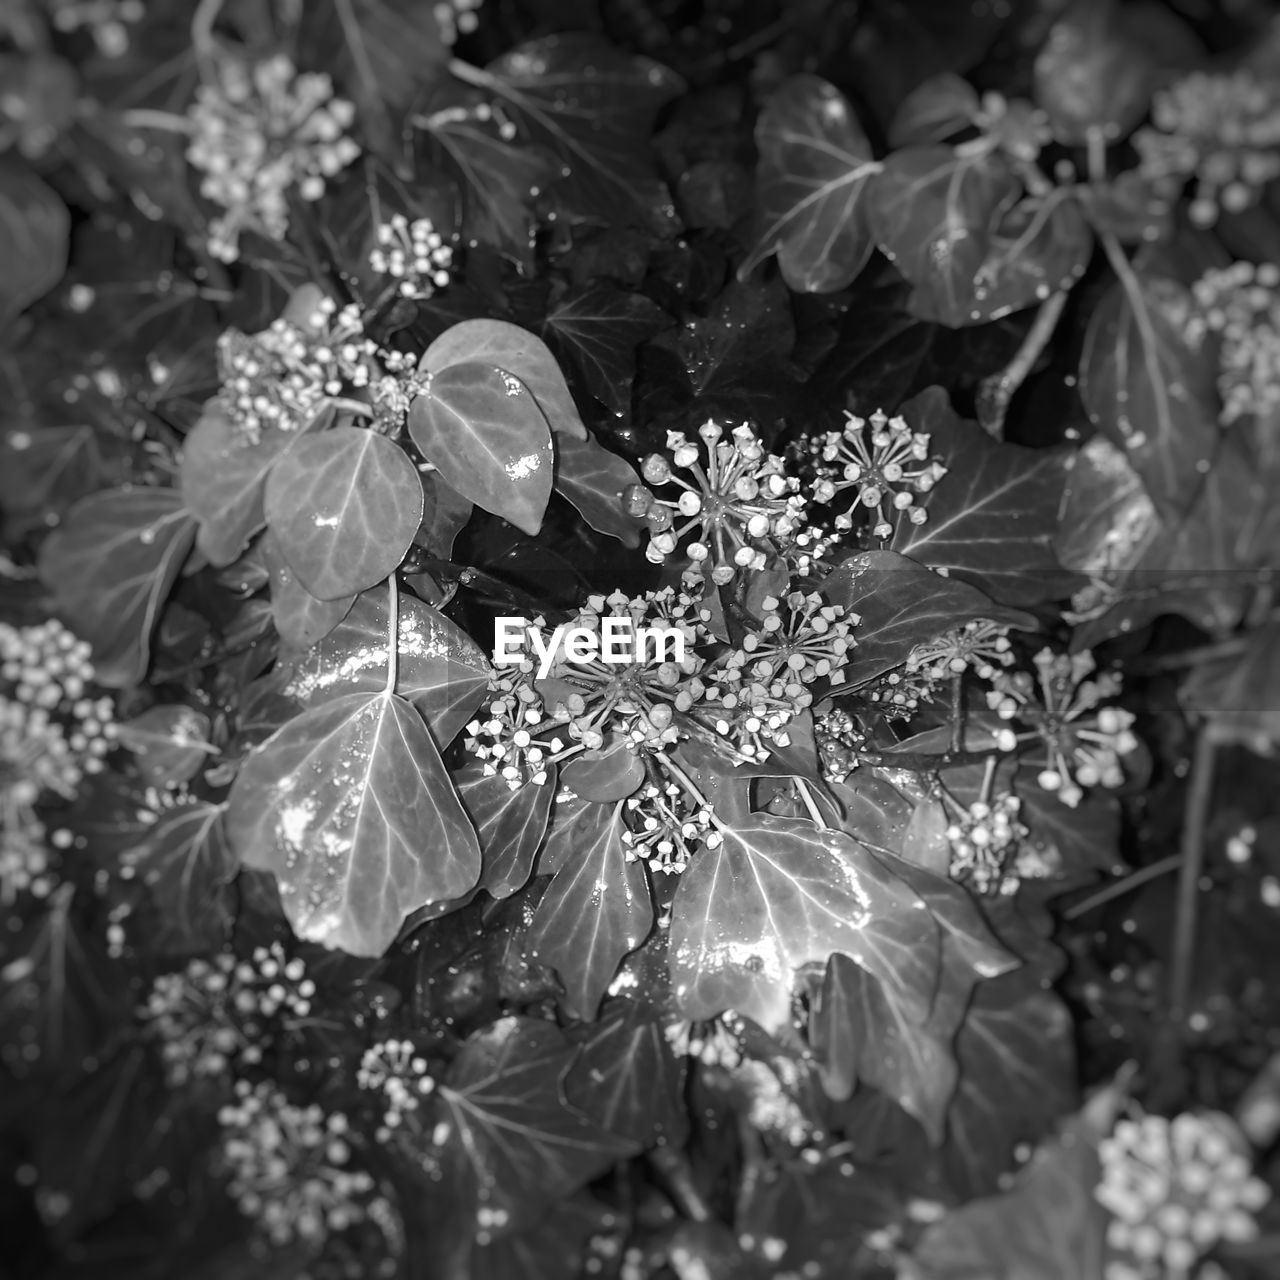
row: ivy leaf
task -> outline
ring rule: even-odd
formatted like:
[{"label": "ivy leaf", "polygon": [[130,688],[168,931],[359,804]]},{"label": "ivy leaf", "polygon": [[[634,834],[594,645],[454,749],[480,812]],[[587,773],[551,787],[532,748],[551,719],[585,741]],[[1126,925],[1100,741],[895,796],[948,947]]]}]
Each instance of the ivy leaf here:
[{"label": "ivy leaf", "polygon": [[143,836],[132,862],[136,878],[147,888],[156,908],[147,930],[146,945],[149,955],[192,955],[220,947],[227,941],[234,919],[227,891],[239,868],[227,842],[222,823],[223,806],[197,801],[164,814]]},{"label": "ivy leaf", "polygon": [[943,142],[971,126],[982,106],[978,93],[964,78],[952,72],[944,72],[922,83],[904,98],[889,126],[887,138],[890,149],[896,151],[909,147]]},{"label": "ivy leaf", "polygon": [[423,524],[417,539],[431,555],[444,560],[451,559],[455,540],[472,515],[474,507],[471,501],[463,497],[444,483],[437,472],[429,472],[424,477],[425,506]]},{"label": "ivy leaf", "polygon": [[646,775],[644,763],[625,741],[608,742],[600,749],[588,749],[578,754],[561,768],[561,776],[565,785],[582,799],[598,803],[607,803],[624,799],[634,793],[644,780]]},{"label": "ivy leaf", "polygon": [[546,1021],[509,1016],[470,1036],[438,1089],[448,1131],[444,1176],[451,1185],[464,1187],[473,1205],[504,1213],[506,1226],[516,1230],[537,1220],[548,1206],[559,1202],[634,1150],[634,1145],[598,1128],[563,1100],[564,1079],[578,1052],[559,1029]]},{"label": "ivy leaf", "polygon": [[1091,420],[1127,457],[1161,515],[1170,520],[1183,519],[1201,488],[1218,441],[1217,356],[1210,345],[1188,343],[1180,319],[1194,303],[1189,289],[1179,281],[1145,268],[1140,260],[1104,294],[1090,318],[1080,362],[1080,395]]},{"label": "ivy leaf", "polygon": [[867,551],[847,557],[823,583],[823,592],[829,600],[860,616],[855,632],[856,642],[845,668],[846,683],[854,689],[905,663],[915,647],[980,618],[1011,627],[1034,629],[1037,624],[1033,615],[999,605],[970,583],[942,577],[917,561],[891,551]]},{"label": "ivy leaf", "polygon": [[511,145],[498,136],[496,123],[478,120],[475,116],[447,108],[414,121],[436,143],[458,175],[464,193],[462,238],[491,246],[525,268],[532,270],[535,224],[533,205],[538,193],[552,181],[558,169],[550,157],[535,148]]},{"label": "ivy leaf", "polygon": [[452,1280],[507,1280],[517,1276],[524,1280],[562,1280],[567,1275],[577,1275],[589,1268],[596,1253],[593,1242],[608,1235],[618,1221],[613,1211],[584,1192],[564,1202],[551,1206],[524,1230],[490,1239],[487,1244],[475,1243],[465,1270],[448,1273]]},{"label": "ivy leaf", "polygon": [[556,968],[566,989],[566,1007],[576,1017],[591,1020],[623,957],[641,945],[653,925],[653,906],[643,861],[627,861],[621,805],[591,804],[579,826],[572,854],[562,862],[536,910],[526,941],[532,955]]},{"label": "ivy leaf", "polygon": [[135,754],[139,772],[149,785],[163,787],[183,783],[194,777],[209,757],[208,737],[211,725],[208,716],[192,707],[178,704],[160,704],[117,724],[117,741]]},{"label": "ivy leaf", "polygon": [[24,161],[11,154],[0,157],[0,244],[6,246],[0,258],[0,329],[7,327],[10,321],[57,284],[66,270],[69,246],[70,218],[64,201]]},{"label": "ivy leaf", "polygon": [[374,431],[342,426],[304,437],[275,463],[267,480],[264,505],[268,524],[278,540],[280,551],[304,588],[320,600],[335,600],[355,594],[387,578],[401,563],[421,523],[424,501],[420,475],[402,449]]},{"label": "ivy leaf", "polygon": [[998,153],[976,156],[958,154],[949,147],[910,147],[889,155],[870,189],[866,215],[875,241],[913,286],[908,302],[909,311],[921,318],[956,328],[985,318],[977,300],[977,278],[989,251],[989,229],[997,211],[1019,197],[1021,184]]},{"label": "ivy leaf", "polygon": [[929,518],[921,525],[900,520],[890,549],[977,586],[998,602],[1011,606],[1029,606],[1068,595],[1076,579],[1061,568],[1054,552],[1059,507],[1069,449],[1033,449],[995,441],[975,424],[963,421],[951,410],[945,391],[935,386],[911,400],[902,411],[914,430],[930,433],[932,451],[948,468],[947,474],[922,501]]},{"label": "ivy leaf", "polygon": [[217,400],[210,402],[183,443],[179,475],[180,490],[187,508],[200,523],[196,546],[216,568],[228,565],[240,555],[252,536],[266,524],[263,497],[268,474],[279,458],[306,436],[301,432],[265,427],[256,443],[240,434]]},{"label": "ivy leaf", "polygon": [[[877,980],[846,957],[838,954],[831,956],[817,1012],[816,1053],[837,1064],[852,1059],[856,1078],[882,1091],[920,1121],[935,1146],[943,1141],[946,1113],[958,1079],[958,1067],[951,1048],[955,1025],[936,1028],[913,1021]],[[841,1080],[835,1096],[847,1096],[851,1089]]]},{"label": "ivy leaf", "polygon": [[1123,572],[1134,567],[1159,530],[1159,518],[1144,485],[1125,454],[1101,434],[1088,439],[1068,462],[1066,484],[1061,505],[1055,551],[1063,565],[1079,573]]},{"label": "ivy leaf", "polygon": [[616,414],[627,414],[631,405],[631,389],[636,371],[636,347],[674,322],[669,315],[643,294],[626,291],[607,281],[589,281],[566,292],[548,313],[543,329],[565,352],[581,374],[589,392]]},{"label": "ivy leaf", "polygon": [[551,806],[557,786],[551,777],[544,785],[527,785],[512,790],[500,775],[486,775],[479,763],[470,763],[453,775],[459,795],[477,831],[483,858],[480,884],[493,898],[504,899],[525,886],[531,876],[534,861],[548,826]]},{"label": "ivy leaf", "polygon": [[[489,678],[490,664],[474,641],[438,610],[406,595],[400,596],[396,694],[414,704],[426,720],[441,747],[447,746],[483,701]],[[386,591],[378,590],[360,595],[347,615],[327,636],[304,652],[284,651],[274,672],[254,683],[256,702],[275,703],[279,720],[352,693],[374,694],[384,686],[387,668],[388,603]]]},{"label": "ivy leaf", "polygon": [[671,221],[670,202],[656,176],[650,145],[653,122],[659,110],[683,90],[683,82],[674,72],[647,58],[623,52],[593,34],[569,33],[528,40],[490,64],[483,73],[468,72],[465,79],[496,94],[531,141],[554,154],[568,171],[556,185],[576,214],[600,219],[608,226],[630,224],[664,232]]},{"label": "ivy leaf", "polygon": [[[684,1017],[702,1021],[732,1008],[774,1034],[789,1023],[792,997],[798,977],[809,965],[823,966],[838,951],[894,982],[893,964],[908,958],[911,935],[933,960],[927,983],[926,1008],[937,979],[937,931],[922,902],[906,885],[883,872],[867,852],[840,831],[821,831],[806,821],[755,814],[726,829],[720,847],[700,853],[683,875],[672,911],[670,967],[673,985]],[[905,980],[917,979],[930,968],[927,960]]]},{"label": "ivy leaf", "polygon": [[686,1068],[684,1059],[677,1059],[666,1039],[663,1024],[634,1001],[629,1000],[607,1010],[603,1017],[586,1029],[579,1058],[565,1079],[566,1097],[602,1129],[646,1149],[660,1144],[679,1149],[687,1139],[690,1125],[684,1098]]},{"label": "ivy leaf", "polygon": [[307,648],[317,643],[332,631],[349,612],[356,598],[354,594],[333,600],[320,600],[302,586],[284,556],[274,531],[267,530],[263,542],[263,558],[268,573],[272,619],[277,632],[286,645],[299,648]]},{"label": "ivy leaf", "polygon": [[92,640],[96,680],[115,689],[139,682],[148,668],[151,640],[160,611],[192,547],[197,527],[173,489],[125,487],[94,494],[74,506],[61,526],[43,542],[38,560],[41,577],[76,630]]},{"label": "ivy leaf", "polygon": [[283,906],[298,937],[359,956],[381,956],[393,942],[406,916],[421,907],[458,898],[476,883],[481,864],[479,843],[430,734],[414,706],[393,694],[349,694],[304,711],[246,757],[228,799],[227,826],[229,838],[245,865],[276,875]]},{"label": "ivy leaf", "polygon": [[755,137],[760,159],[757,171],[757,215],[761,228],[756,246],[738,271],[742,280],[766,257],[776,252],[783,280],[798,292],[828,292],[844,288],[858,275],[876,246],[866,218],[865,197],[877,173],[869,141],[844,95],[826,80],[808,73],[789,77],[769,98],[756,123]]},{"label": "ivy leaf", "polygon": [[539,532],[553,482],[553,456],[551,438],[545,417],[534,398],[516,376],[488,364],[464,360],[432,375],[428,388],[414,400],[409,412],[409,431],[413,441],[454,490],[533,537]]},{"label": "ivy leaf", "polygon": [[955,1046],[962,1073],[950,1111],[948,1138],[944,1153],[953,1188],[963,1200],[994,1192],[1013,1161],[1015,1148],[1022,1142],[1037,1142],[1076,1102],[1076,1072],[1073,1048],[1073,1028],[1069,1012],[1058,997],[1043,988],[1035,971],[1027,967],[978,985]]},{"label": "ivy leaf", "polygon": [[592,528],[619,539],[626,547],[639,546],[641,529],[646,527],[644,519],[629,514],[623,502],[623,493],[630,486],[641,482],[639,476],[628,462],[590,438],[585,443],[563,438],[556,442],[558,463],[555,476],[555,487],[579,512]]},{"label": "ivy leaf", "polygon": [[470,362],[492,365],[516,377],[535,401],[550,428],[560,435],[586,442],[588,435],[563,374],[552,352],[541,339],[529,331],[504,321],[489,319],[470,319],[453,325],[431,343],[420,360],[418,371],[434,375],[454,365]]}]

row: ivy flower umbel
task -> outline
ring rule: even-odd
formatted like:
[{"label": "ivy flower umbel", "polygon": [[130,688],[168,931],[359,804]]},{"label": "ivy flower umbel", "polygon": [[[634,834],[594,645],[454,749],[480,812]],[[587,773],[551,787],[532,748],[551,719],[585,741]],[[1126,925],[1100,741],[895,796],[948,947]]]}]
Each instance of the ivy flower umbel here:
[{"label": "ivy flower umbel", "polygon": [[1010,665],[1013,661],[1007,627],[981,618],[948,631],[930,641],[918,645],[911,651],[906,664],[908,672],[924,671],[936,681],[971,671],[982,679],[991,679],[999,669]]},{"label": "ivy flower umbel", "polygon": [[235,1084],[235,1101],[219,1109],[218,1120],[222,1130],[220,1162],[228,1177],[230,1194],[243,1214],[254,1220],[270,1242],[278,1247],[297,1242],[319,1247],[327,1237],[366,1221],[379,1221],[389,1208],[368,1171],[353,1167],[349,1124],[345,1113],[292,1103],[271,1081],[254,1084],[241,1080]]},{"label": "ivy flower umbel", "polygon": [[1218,421],[1226,427],[1245,417],[1265,418],[1280,411],[1280,267],[1273,263],[1237,262],[1226,268],[1206,271],[1192,286],[1195,305],[1183,328],[1188,341],[1195,346],[1211,333],[1218,337],[1218,388],[1223,403]]},{"label": "ivy flower umbel", "polygon": [[626,799],[624,809],[625,826],[621,836],[627,862],[644,861],[653,874],[680,874],[686,869],[696,849],[702,847],[713,849],[722,844],[723,836],[713,825],[713,814],[711,808],[696,801],[676,781],[666,780],[659,782],[649,780],[633,795]]},{"label": "ivy flower umbel", "polygon": [[1252,1174],[1247,1145],[1236,1123],[1223,1113],[1182,1113],[1172,1119],[1143,1114],[1117,1121],[1112,1134],[1098,1144],[1102,1171],[1094,1196],[1112,1216],[1106,1237],[1112,1255],[1106,1269],[1107,1280],[1178,1280],[1190,1276],[1198,1259],[1221,1241],[1244,1242],[1257,1236],[1256,1214],[1271,1196],[1266,1185]]},{"label": "ivy flower umbel", "polygon": [[697,430],[703,446],[690,441],[682,432],[668,431],[667,443],[672,458],[654,453],[645,458],[641,471],[647,483],[661,490],[672,486],[682,491],[675,497],[664,497],[635,485],[626,492],[630,510],[647,521],[651,537],[645,554],[652,564],[665,563],[691,532],[695,537],[684,547],[690,563],[685,575],[690,580],[709,574],[716,586],[729,583],[738,569],[760,570],[806,533],[798,481],[784,473],[782,458],[767,453],[752,429],[744,423],[727,432],[719,423],[709,420]]},{"label": "ivy flower umbel", "polygon": [[361,1089],[378,1093],[384,1109],[376,1137],[380,1143],[390,1143],[396,1131],[404,1127],[405,1117],[419,1109],[421,1100],[434,1092],[435,1084],[426,1059],[419,1054],[411,1041],[389,1038],[372,1045],[363,1055],[357,1077],[357,1084]]},{"label": "ivy flower umbel", "polygon": [[1031,733],[1018,735],[1019,740],[1039,741],[1046,759],[1037,779],[1044,790],[1055,793],[1064,804],[1075,808],[1088,786],[1119,787],[1124,779],[1120,758],[1136,750],[1139,742],[1131,730],[1134,716],[1121,708],[1100,705],[1120,691],[1120,678],[1107,672],[1090,679],[1097,667],[1090,652],[1060,655],[1046,648],[1034,656],[1035,678],[1026,672],[997,674],[986,703],[1003,720],[1018,719],[1031,726]]},{"label": "ivy flower umbel", "polygon": [[[1004,793],[985,800],[979,799],[966,806],[958,806],[946,833],[951,849],[949,875],[955,880],[970,883],[979,894],[987,894],[1003,890],[1006,882],[1005,869],[1016,855],[1020,844],[1029,834],[1028,828],[1017,819],[1022,802],[1012,794]],[[1013,888],[1018,886],[1015,878]]]},{"label": "ivy flower umbel", "polygon": [[396,282],[396,291],[401,297],[412,300],[426,300],[449,284],[454,252],[428,218],[410,219],[398,213],[377,227],[375,246],[370,255],[371,270]]},{"label": "ivy flower umbel", "polygon": [[218,61],[215,82],[199,85],[188,113],[190,140],[186,154],[190,165],[203,172],[200,193],[226,211],[210,223],[208,248],[214,257],[229,263],[238,259],[240,234],[249,230],[272,240],[283,240],[289,226],[288,197],[294,192],[308,202],[322,197],[327,182],[360,155],[360,147],[345,134],[355,117],[353,104],[334,95],[332,80],[327,74],[299,73],[289,57],[280,54],[252,64],[230,57]]},{"label": "ivy flower umbel", "polygon": [[854,501],[834,518],[838,530],[852,529],[854,511],[860,506],[875,511],[877,518],[872,530],[874,537],[884,540],[893,536],[893,512],[907,511],[910,522],[921,525],[928,518],[925,509],[915,505],[916,496],[929,492],[946,473],[946,467],[929,456],[930,434],[913,431],[902,417],[890,418],[879,409],[866,420],[845,410],[846,426],[840,431],[824,433],[811,442],[817,476],[812,487],[814,499],[823,504],[834,502],[844,490],[856,490]]},{"label": "ivy flower umbel", "polygon": [[267,947],[258,946],[247,959],[221,952],[212,961],[194,957],[182,971],[157,976],[138,1014],[159,1043],[167,1081],[175,1089],[193,1081],[216,1078],[260,1063],[280,1030],[309,1017],[316,988],[301,957],[288,957],[278,941]]},{"label": "ivy flower umbel", "polygon": [[1139,155],[1139,173],[1152,182],[1179,185],[1190,177],[1197,183],[1188,211],[1193,222],[1202,227],[1213,226],[1222,210],[1238,213],[1256,203],[1263,186],[1280,175],[1280,90],[1273,80],[1261,78],[1247,68],[1230,72],[1192,72],[1154,94],[1150,126],[1138,130],[1131,139]]}]

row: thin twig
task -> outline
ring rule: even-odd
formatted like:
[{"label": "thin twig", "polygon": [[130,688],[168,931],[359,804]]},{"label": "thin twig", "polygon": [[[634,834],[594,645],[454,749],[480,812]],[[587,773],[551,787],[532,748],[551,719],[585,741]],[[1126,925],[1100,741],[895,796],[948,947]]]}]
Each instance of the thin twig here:
[{"label": "thin twig", "polygon": [[1005,369],[982,380],[977,393],[977,417],[984,429],[996,439],[1002,439],[1007,411],[1014,396],[1025,381],[1055,331],[1069,295],[1070,290],[1062,290],[1050,295],[1038,309],[1035,320],[1014,357]]},{"label": "thin twig", "polygon": [[1205,851],[1205,832],[1212,793],[1217,739],[1211,724],[1205,723],[1198,729],[1185,804],[1180,856],[1181,863],[1176,914],[1172,945],[1168,1003],[1170,1024],[1176,1033],[1180,1033],[1187,1015],[1196,945],[1198,904]]},{"label": "thin twig", "polygon": [[1179,867],[1182,863],[1182,853],[1167,857],[1137,870],[1110,883],[1080,902],[1062,912],[1063,920],[1073,920]]},{"label": "thin twig", "polygon": [[963,672],[957,672],[952,675],[950,694],[950,713],[951,719],[950,750],[954,752],[963,749],[965,722],[963,696]]},{"label": "thin twig", "polygon": [[694,1182],[692,1171],[684,1154],[680,1151],[669,1146],[658,1146],[649,1153],[650,1162],[662,1174],[664,1182],[673,1199],[685,1217],[696,1222],[709,1222],[712,1217],[710,1209]]}]

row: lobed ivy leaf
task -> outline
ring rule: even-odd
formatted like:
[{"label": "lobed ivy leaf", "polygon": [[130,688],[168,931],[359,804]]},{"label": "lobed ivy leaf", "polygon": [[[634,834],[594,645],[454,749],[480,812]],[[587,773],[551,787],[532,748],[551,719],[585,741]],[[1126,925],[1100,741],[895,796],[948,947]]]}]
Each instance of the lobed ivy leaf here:
[{"label": "lobed ivy leaf", "polygon": [[199,523],[197,546],[215,568],[230,564],[240,555],[252,536],[266,525],[263,497],[269,472],[280,458],[306,436],[301,432],[265,427],[256,443],[240,434],[224,408],[215,399],[207,404],[200,418],[185,439],[180,460],[179,485],[185,505]]},{"label": "lobed ivy leaf", "polygon": [[1054,552],[1059,508],[1069,448],[1032,449],[994,441],[974,423],[965,422],[951,409],[945,391],[934,386],[913,399],[901,410],[914,430],[930,433],[932,454],[938,456],[949,471],[922,502],[929,516],[923,525],[900,520],[890,549],[976,586],[998,602],[1012,607],[1027,606],[1066,596],[1075,584],[1074,576],[1061,569]]},{"label": "lobed ivy leaf", "polygon": [[1103,294],[1090,319],[1080,360],[1080,395],[1091,420],[1128,458],[1160,514],[1170,520],[1184,519],[1202,486],[1218,444],[1217,356],[1210,345],[1189,343],[1181,319],[1193,302],[1190,291],[1184,283],[1145,267],[1140,259]]},{"label": "lobed ivy leaf", "polygon": [[331,600],[321,600],[313,595],[300,583],[284,556],[275,532],[267,529],[263,541],[263,559],[268,573],[272,619],[277,632],[287,647],[308,648],[317,643],[332,631],[349,612],[356,598],[355,594]]},{"label": "lobed ivy leaf", "polygon": [[837,951],[889,980],[916,991],[917,1004],[927,1008],[937,982],[938,932],[922,901],[901,881],[886,874],[856,842],[837,830],[821,831],[806,821],[753,813],[725,828],[722,845],[697,857],[682,877],[672,910],[670,969],[673,986],[684,1017],[700,1021],[732,1008],[774,1034],[788,1024],[797,979],[809,966],[823,966]]},{"label": "lobed ivy leaf", "polygon": [[62,199],[25,161],[11,153],[0,157],[0,245],[5,246],[0,256],[0,328],[4,328],[32,303],[50,291],[61,279],[67,267],[70,231],[70,215]]},{"label": "lobed ivy leaf", "polygon": [[647,528],[644,519],[630,515],[623,502],[623,492],[632,485],[641,483],[639,475],[629,463],[591,438],[584,442],[562,439],[557,442],[557,464],[554,488],[574,506],[592,528],[616,538],[629,548],[639,546],[641,529]]},{"label": "lobed ivy leaf", "polygon": [[627,859],[621,804],[590,804],[577,825],[572,851],[560,861],[553,879],[537,907],[526,941],[532,955],[555,968],[566,990],[566,1007],[575,1018],[592,1019],[623,958],[642,944],[653,925],[653,906],[644,863]]},{"label": "lobed ivy leaf", "polygon": [[291,720],[246,758],[231,789],[226,820],[229,840],[245,865],[275,874],[286,913],[298,937],[359,956],[380,956],[390,947],[407,915],[421,907],[458,898],[476,883],[482,862],[478,840],[426,725],[412,704],[395,695],[354,693],[321,703]]},{"label": "lobed ivy leaf", "polygon": [[561,369],[549,347],[533,333],[505,321],[490,319],[470,319],[454,324],[430,344],[419,361],[419,372],[434,375],[454,365],[471,362],[493,365],[516,377],[535,401],[552,432],[584,442],[589,438]]},{"label": "lobed ivy leaf", "polygon": [[225,806],[197,800],[164,814],[143,834],[132,863],[137,880],[147,888],[155,907],[147,934],[147,952],[157,955],[190,955],[225,945],[235,920],[228,891],[239,867],[227,841],[222,819]]},{"label": "lobed ivy leaf", "polygon": [[990,228],[998,211],[1018,198],[1022,185],[1000,153],[976,154],[960,153],[948,147],[907,147],[888,156],[869,193],[866,215],[873,239],[913,286],[908,302],[910,313],[954,328],[987,319],[980,304],[978,278],[990,250]]},{"label": "lobed ivy leaf", "polygon": [[581,375],[589,392],[616,414],[626,414],[631,408],[631,388],[636,372],[636,348],[646,340],[674,323],[671,317],[644,294],[627,291],[608,281],[595,280],[570,288],[547,313],[543,332],[562,349]]},{"label": "lobed ivy leaf", "polygon": [[210,749],[208,740],[211,724],[209,717],[195,708],[181,704],[158,704],[131,718],[117,723],[116,741],[135,754],[138,771],[150,786],[164,787],[183,783],[195,776],[209,757]]},{"label": "lobed ivy leaf", "polygon": [[552,777],[544,785],[527,785],[513,789],[498,774],[485,774],[480,763],[469,763],[453,774],[460,798],[477,831],[483,860],[479,885],[494,898],[503,899],[523,888],[531,876],[534,862],[547,830],[556,786]]},{"label": "lobed ivy leaf", "polygon": [[584,1029],[580,1056],[564,1080],[568,1099],[602,1129],[644,1148],[662,1145],[678,1148],[686,1141],[690,1126],[684,1095],[687,1072],[684,1058],[677,1058],[667,1040],[662,1022],[633,1000],[627,1000],[607,1008],[601,1019]]},{"label": "lobed ivy leaf", "polygon": [[[459,627],[434,608],[403,594],[399,600],[397,682],[395,692],[418,708],[441,747],[447,746],[483,701],[490,673],[489,663],[479,646]],[[254,683],[257,702],[275,705],[279,719],[353,693],[374,694],[384,686],[387,667],[388,593],[377,589],[359,596],[345,618],[320,641],[304,651],[286,648],[273,672]]]},{"label": "lobed ivy leaf", "polygon": [[532,270],[535,229],[534,203],[538,195],[553,179],[558,169],[550,156],[532,147],[512,145],[500,137],[496,123],[446,109],[416,119],[414,123],[431,138],[456,172],[463,192],[462,236],[466,240],[488,245],[528,270]]},{"label": "lobed ivy leaf", "polygon": [[125,487],[93,494],[73,507],[64,521],[42,544],[38,560],[41,577],[52,593],[59,608],[93,645],[96,680],[109,687],[120,688],[139,682],[147,670],[153,633],[162,607],[193,546],[197,527],[174,489]]},{"label": "lobed ivy leaf", "polygon": [[540,530],[553,481],[553,451],[547,421],[532,394],[516,376],[490,364],[464,360],[433,374],[426,389],[414,400],[409,413],[409,434],[424,456],[436,466],[450,488],[532,536]]},{"label": "lobed ivy leaf", "polygon": [[468,1038],[439,1087],[446,1146],[442,1159],[445,1182],[463,1190],[472,1210],[483,1207],[500,1213],[508,1230],[517,1230],[538,1220],[543,1212],[634,1151],[636,1145],[600,1129],[564,1101],[564,1081],[578,1050],[553,1023],[508,1015]]},{"label": "lobed ivy leaf", "polygon": [[534,143],[554,155],[563,167],[556,187],[576,214],[602,219],[606,225],[632,224],[664,233],[674,219],[668,197],[654,170],[650,141],[653,122],[659,110],[681,92],[684,83],[675,73],[651,59],[622,51],[594,34],[573,32],[528,40],[488,65],[483,73],[468,72],[465,79],[495,93],[520,129]]},{"label": "lobed ivy leaf", "polygon": [[305,436],[275,463],[267,480],[264,505],[267,521],[291,570],[308,593],[322,600],[336,600],[356,594],[387,578],[402,562],[422,521],[424,502],[421,478],[404,451],[376,431],[340,426],[318,434]]},{"label": "lobed ivy leaf", "polygon": [[866,215],[866,195],[874,185],[879,166],[873,159],[870,143],[844,95],[829,82],[813,74],[792,75],[770,95],[756,123],[755,137],[759,160],[757,170],[757,244],[737,271],[741,281],[765,258],[776,253],[783,280],[798,292],[829,292],[844,288],[858,275],[876,246]]},{"label": "lobed ivy leaf", "polygon": [[860,617],[855,632],[856,644],[845,667],[846,685],[856,688],[904,664],[915,647],[975,620],[986,619],[1001,625],[1030,630],[1038,625],[1032,615],[1000,605],[968,582],[942,577],[916,560],[892,551],[866,551],[848,557],[824,580],[823,593],[829,600]]}]

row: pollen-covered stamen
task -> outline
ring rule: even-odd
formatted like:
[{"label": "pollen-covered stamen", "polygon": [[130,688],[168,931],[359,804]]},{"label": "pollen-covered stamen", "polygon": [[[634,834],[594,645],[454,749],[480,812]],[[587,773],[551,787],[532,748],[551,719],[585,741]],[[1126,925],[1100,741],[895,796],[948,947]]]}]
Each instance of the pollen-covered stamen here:
[{"label": "pollen-covered stamen", "polygon": [[830,503],[846,490],[856,490],[854,503],[834,518],[837,529],[850,530],[858,506],[874,511],[877,518],[871,532],[881,541],[893,536],[894,513],[906,512],[911,523],[922,524],[928,518],[925,509],[914,504],[917,496],[927,493],[946,473],[946,467],[929,456],[930,435],[913,431],[902,417],[890,418],[879,409],[866,420],[846,411],[847,422],[842,431],[825,433],[810,444],[816,463],[817,478],[813,484],[813,496],[817,502]]}]

